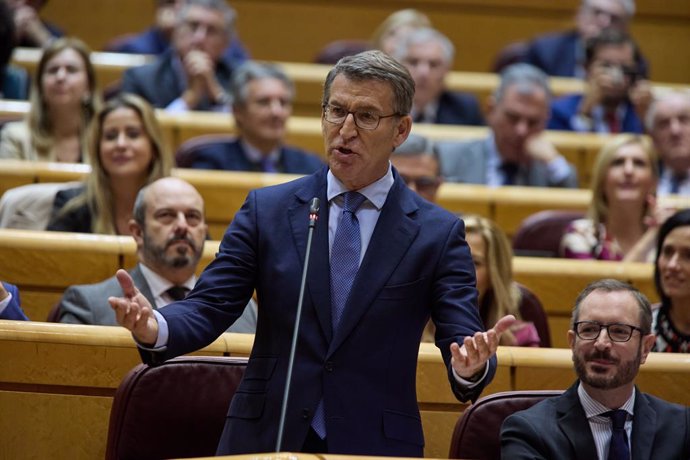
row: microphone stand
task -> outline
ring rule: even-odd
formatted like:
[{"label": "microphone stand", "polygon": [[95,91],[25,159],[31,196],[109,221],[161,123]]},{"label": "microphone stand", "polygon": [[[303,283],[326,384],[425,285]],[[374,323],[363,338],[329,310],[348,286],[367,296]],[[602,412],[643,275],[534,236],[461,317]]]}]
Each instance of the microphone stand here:
[{"label": "microphone stand", "polygon": [[282,441],[284,430],[289,393],[294,362],[303,302],[304,293],[312,243],[312,239],[315,225],[318,218],[320,200],[315,197],[310,202],[308,237],[299,295],[295,321],[287,371],[286,382],[284,390],[275,451],[280,453],[282,446]]}]

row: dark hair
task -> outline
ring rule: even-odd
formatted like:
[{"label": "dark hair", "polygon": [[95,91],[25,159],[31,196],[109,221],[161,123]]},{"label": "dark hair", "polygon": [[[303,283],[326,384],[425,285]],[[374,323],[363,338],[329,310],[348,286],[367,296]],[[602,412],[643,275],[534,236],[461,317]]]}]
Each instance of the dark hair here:
[{"label": "dark hair", "polygon": [[661,275],[659,271],[658,264],[664,242],[669,233],[677,227],[690,226],[690,209],[684,209],[675,213],[664,222],[659,229],[657,237],[657,251],[655,260],[654,275],[654,279],[656,290],[664,306],[670,306],[670,299],[663,291],[660,280]]},{"label": "dark hair", "polygon": [[14,47],[16,46],[15,39],[15,26],[13,18],[14,16],[13,12],[5,0],[0,0],[0,77],[4,74],[4,69],[10,62]]},{"label": "dark hair", "polygon": [[651,330],[652,319],[651,306],[649,301],[646,296],[633,286],[626,282],[613,279],[603,279],[591,283],[578,295],[573,309],[571,323],[571,329],[574,330],[574,324],[579,320],[580,307],[582,303],[589,295],[595,291],[612,292],[629,292],[635,299],[639,307],[639,315],[641,334],[644,335],[649,334]]},{"label": "dark hair", "polygon": [[632,47],[635,65],[636,74],[632,75],[633,80],[642,73],[642,58],[641,53],[637,45],[631,36],[625,32],[618,29],[607,28],[601,31],[598,35],[591,38],[585,43],[585,68],[589,68],[600,48],[606,46],[620,46],[628,44]]}]

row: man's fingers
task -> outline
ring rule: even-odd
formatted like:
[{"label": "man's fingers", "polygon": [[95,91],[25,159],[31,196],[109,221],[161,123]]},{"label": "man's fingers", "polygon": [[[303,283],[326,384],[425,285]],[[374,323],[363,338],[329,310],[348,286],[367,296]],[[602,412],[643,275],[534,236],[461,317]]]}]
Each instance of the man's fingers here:
[{"label": "man's fingers", "polygon": [[131,299],[138,294],[138,289],[136,288],[132,279],[128,272],[120,268],[116,273],[116,277],[119,283],[125,297]]},{"label": "man's fingers", "polygon": [[497,321],[496,325],[492,329],[496,334],[497,338],[499,338],[501,334],[510,328],[514,324],[517,322],[515,316],[511,315],[506,315]]}]

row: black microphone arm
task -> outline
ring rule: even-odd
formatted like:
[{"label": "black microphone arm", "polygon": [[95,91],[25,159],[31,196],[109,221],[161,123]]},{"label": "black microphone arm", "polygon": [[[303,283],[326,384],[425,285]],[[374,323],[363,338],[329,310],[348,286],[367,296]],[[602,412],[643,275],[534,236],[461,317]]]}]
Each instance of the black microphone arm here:
[{"label": "black microphone arm", "polygon": [[289,357],[288,366],[280,417],[275,451],[280,453],[282,446],[282,441],[286,416],[292,374],[302,310],[304,293],[312,243],[313,233],[318,216],[320,205],[320,200],[315,197],[310,200],[308,238],[302,275],[293,334],[291,347]]}]

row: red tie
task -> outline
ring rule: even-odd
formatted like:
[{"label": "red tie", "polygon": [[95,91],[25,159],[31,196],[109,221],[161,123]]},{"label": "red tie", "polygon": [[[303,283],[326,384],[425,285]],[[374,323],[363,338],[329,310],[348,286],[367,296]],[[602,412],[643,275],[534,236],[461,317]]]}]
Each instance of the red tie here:
[{"label": "red tie", "polygon": [[613,134],[621,132],[620,125],[618,118],[616,110],[609,112],[605,113],[604,117],[607,124],[609,128],[609,132]]}]

